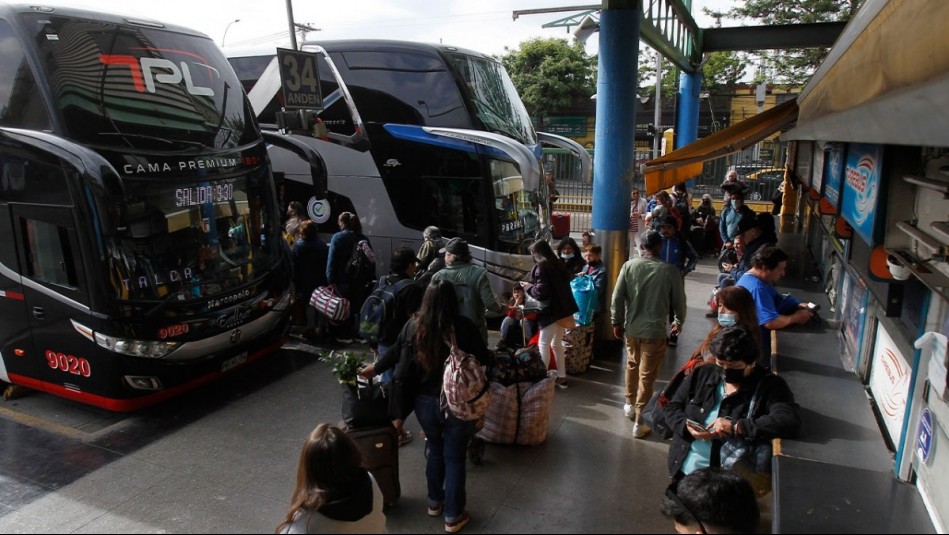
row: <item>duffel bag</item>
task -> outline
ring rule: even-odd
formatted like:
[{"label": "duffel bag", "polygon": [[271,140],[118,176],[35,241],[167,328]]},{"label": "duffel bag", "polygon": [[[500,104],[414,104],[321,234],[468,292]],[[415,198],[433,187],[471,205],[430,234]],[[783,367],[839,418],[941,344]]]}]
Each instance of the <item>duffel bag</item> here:
[{"label": "duffel bag", "polygon": [[340,294],[334,285],[318,287],[311,296],[309,304],[333,322],[339,323],[348,319],[350,315],[350,301]]}]

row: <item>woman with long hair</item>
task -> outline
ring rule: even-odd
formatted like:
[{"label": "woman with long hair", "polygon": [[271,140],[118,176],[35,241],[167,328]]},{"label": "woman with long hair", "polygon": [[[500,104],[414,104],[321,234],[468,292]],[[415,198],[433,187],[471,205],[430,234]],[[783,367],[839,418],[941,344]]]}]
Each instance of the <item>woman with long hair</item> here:
[{"label": "woman with long hair", "polygon": [[565,357],[566,350],[563,341],[565,329],[565,323],[572,323],[574,313],[579,310],[572,293],[570,282],[573,275],[568,270],[566,265],[556,256],[548,242],[544,240],[537,240],[529,249],[536,264],[530,274],[530,282],[520,281],[526,293],[532,297],[546,304],[538,314],[537,319],[540,329],[538,348],[546,366],[549,365],[550,353],[552,349],[557,360],[558,377],[556,381],[557,387],[567,388]]},{"label": "woman with long hair", "polygon": [[715,296],[717,304],[717,321],[704,340],[694,351],[691,358],[707,360],[711,357],[709,347],[716,334],[723,328],[735,325],[742,325],[749,330],[757,341],[760,337],[758,326],[757,309],[752,295],[747,289],[737,286],[729,286],[719,290]]},{"label": "woman with long hair", "polygon": [[472,321],[460,314],[454,286],[448,280],[433,280],[426,290],[417,316],[407,323],[394,346],[389,350],[400,355],[393,383],[390,405],[405,415],[404,407],[413,400],[416,415],[428,443],[429,451],[426,467],[428,517],[444,516],[446,533],[457,533],[472,519],[466,509],[466,453],[468,443],[475,431],[476,422],[459,420],[439,406],[445,363],[453,343],[461,350],[475,357],[483,365],[491,364],[493,360],[479,329]]},{"label": "woman with long hair", "polygon": [[317,426],[307,438],[302,448],[297,470],[297,478],[289,509],[286,516],[276,529],[276,533],[298,534],[303,533],[386,533],[386,520],[383,510],[383,496],[374,478],[362,465],[362,456],[353,440],[337,427],[325,423]]}]

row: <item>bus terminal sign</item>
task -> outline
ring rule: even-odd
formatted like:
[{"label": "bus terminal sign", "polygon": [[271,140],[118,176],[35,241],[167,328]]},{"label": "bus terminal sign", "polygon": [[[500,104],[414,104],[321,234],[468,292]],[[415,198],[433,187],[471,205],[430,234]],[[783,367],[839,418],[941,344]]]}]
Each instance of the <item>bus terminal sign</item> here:
[{"label": "bus terminal sign", "polygon": [[289,109],[323,109],[321,90],[319,81],[318,54],[287,49],[277,48],[277,53],[281,79],[281,87],[284,99],[284,108]]}]

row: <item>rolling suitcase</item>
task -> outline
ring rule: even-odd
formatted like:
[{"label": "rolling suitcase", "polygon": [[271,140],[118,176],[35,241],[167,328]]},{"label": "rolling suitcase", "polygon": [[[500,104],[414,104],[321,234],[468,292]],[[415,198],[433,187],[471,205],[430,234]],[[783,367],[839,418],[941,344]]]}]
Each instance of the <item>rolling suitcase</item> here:
[{"label": "rolling suitcase", "polygon": [[379,427],[354,429],[347,429],[346,433],[353,439],[363,456],[364,464],[374,477],[380,488],[386,506],[392,506],[397,502],[401,494],[401,488],[399,474],[398,433],[393,425]]},{"label": "rolling suitcase", "polygon": [[568,236],[570,232],[570,213],[556,212],[551,215],[552,225],[552,238],[559,239]]}]

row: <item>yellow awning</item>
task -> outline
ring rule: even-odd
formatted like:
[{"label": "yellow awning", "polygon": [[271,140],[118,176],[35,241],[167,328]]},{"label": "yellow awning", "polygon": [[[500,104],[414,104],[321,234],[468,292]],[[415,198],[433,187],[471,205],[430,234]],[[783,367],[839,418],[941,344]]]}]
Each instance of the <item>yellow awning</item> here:
[{"label": "yellow awning", "polygon": [[798,106],[796,100],[791,100],[774,107],[755,116],[646,163],[644,168],[645,176],[645,193],[649,195],[700,175],[703,168],[703,162],[737,152],[774,134],[795,121],[798,114]]}]

